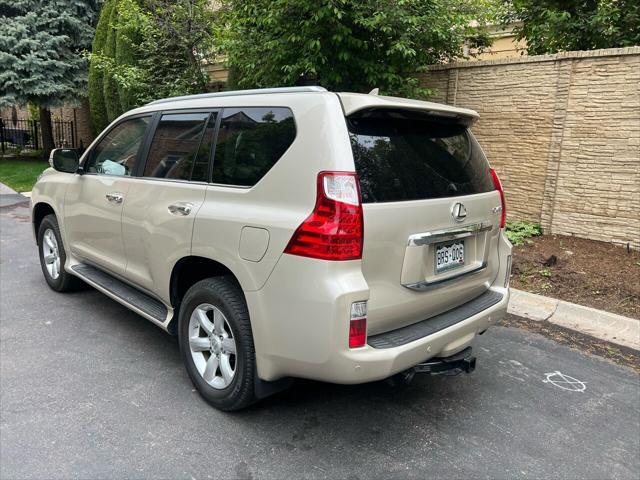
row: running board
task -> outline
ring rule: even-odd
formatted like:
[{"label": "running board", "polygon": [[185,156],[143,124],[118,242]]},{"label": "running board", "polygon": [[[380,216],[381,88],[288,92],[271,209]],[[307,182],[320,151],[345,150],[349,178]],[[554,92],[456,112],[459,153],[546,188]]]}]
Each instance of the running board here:
[{"label": "running board", "polygon": [[146,318],[165,328],[167,321],[168,311],[166,307],[162,302],[99,269],[87,264],[78,264],[71,266],[73,273],[91,285],[107,294],[123,305],[137,312]]}]

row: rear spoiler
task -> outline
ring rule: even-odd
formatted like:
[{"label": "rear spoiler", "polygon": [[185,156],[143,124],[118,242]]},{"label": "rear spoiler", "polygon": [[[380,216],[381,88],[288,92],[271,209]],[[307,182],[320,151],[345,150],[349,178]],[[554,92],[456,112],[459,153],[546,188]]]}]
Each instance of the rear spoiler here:
[{"label": "rear spoiler", "polygon": [[347,117],[361,110],[373,108],[386,108],[416,110],[427,113],[436,117],[455,119],[461,124],[469,127],[475,123],[479,118],[479,114],[473,110],[462,108],[431,102],[394,97],[352,93],[337,93],[343,107],[344,112]]}]

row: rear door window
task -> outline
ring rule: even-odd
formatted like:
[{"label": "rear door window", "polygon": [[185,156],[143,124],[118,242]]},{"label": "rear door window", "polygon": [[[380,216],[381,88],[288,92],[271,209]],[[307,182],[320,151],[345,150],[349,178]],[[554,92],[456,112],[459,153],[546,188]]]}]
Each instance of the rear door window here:
[{"label": "rear door window", "polygon": [[296,134],[296,129],[292,111],[287,108],[273,107],[261,107],[257,108],[224,108],[217,138],[214,160],[212,183],[240,186],[253,186],[272,168],[293,142]]},{"label": "rear door window", "polygon": [[421,112],[390,109],[371,109],[349,116],[347,121],[356,170],[359,178],[363,203],[406,201],[458,196],[494,191],[488,162],[474,137],[465,126],[459,124],[452,118],[438,118]]},{"label": "rear door window", "polygon": [[201,141],[205,127],[211,115],[213,124],[215,124],[215,114],[206,113],[175,113],[163,114],[158,124],[150,147],[145,166],[143,176],[148,177],[184,180],[206,181],[206,174],[208,167],[203,167],[203,164],[208,165],[207,149],[201,147]]}]

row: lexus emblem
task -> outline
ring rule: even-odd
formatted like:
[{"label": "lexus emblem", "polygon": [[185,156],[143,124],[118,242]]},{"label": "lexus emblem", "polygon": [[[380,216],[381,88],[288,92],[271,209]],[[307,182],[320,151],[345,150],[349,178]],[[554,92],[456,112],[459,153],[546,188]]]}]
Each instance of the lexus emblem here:
[{"label": "lexus emblem", "polygon": [[461,203],[455,203],[452,208],[452,215],[455,221],[460,222],[461,222],[466,218],[467,214],[467,212],[465,206]]}]

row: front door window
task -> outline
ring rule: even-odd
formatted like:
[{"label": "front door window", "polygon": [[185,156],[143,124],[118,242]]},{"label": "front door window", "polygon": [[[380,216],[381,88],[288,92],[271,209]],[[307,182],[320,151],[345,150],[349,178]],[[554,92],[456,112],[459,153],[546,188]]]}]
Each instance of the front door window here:
[{"label": "front door window", "polygon": [[138,117],[121,122],[109,131],[96,146],[84,168],[85,172],[90,173],[118,176],[131,176],[151,117]]}]

